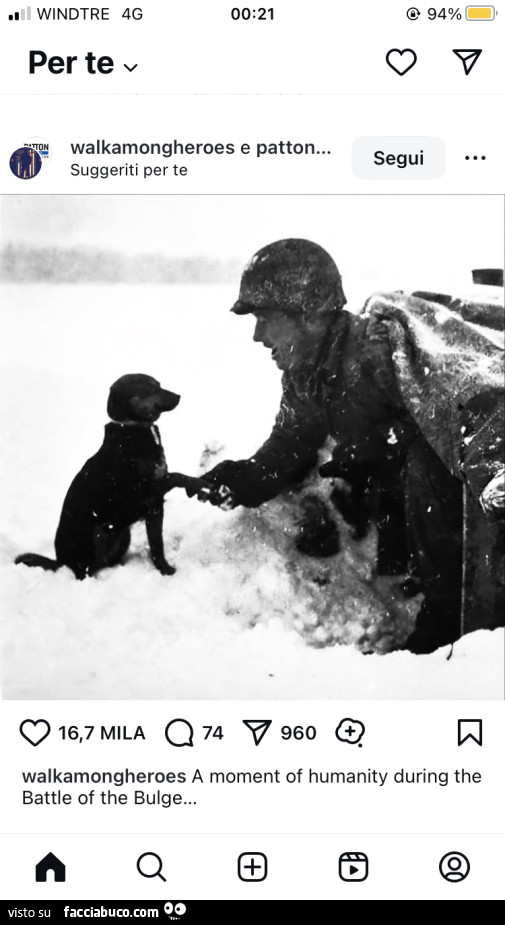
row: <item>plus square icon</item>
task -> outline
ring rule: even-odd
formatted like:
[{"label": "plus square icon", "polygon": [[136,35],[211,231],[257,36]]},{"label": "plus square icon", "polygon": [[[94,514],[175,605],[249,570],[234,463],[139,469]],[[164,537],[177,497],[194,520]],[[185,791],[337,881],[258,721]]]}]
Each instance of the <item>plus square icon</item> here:
[{"label": "plus square icon", "polygon": [[267,858],[265,854],[258,852],[245,852],[240,855],[238,859],[238,876],[242,881],[255,882],[260,882],[266,879],[267,875]]}]

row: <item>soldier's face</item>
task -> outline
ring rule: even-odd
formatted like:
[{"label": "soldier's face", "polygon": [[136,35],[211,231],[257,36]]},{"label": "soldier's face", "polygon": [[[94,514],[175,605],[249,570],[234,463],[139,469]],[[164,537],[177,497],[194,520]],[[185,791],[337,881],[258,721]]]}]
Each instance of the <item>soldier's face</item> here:
[{"label": "soldier's face", "polygon": [[313,348],[312,338],[306,324],[302,318],[274,310],[263,314],[255,313],[256,324],[253,338],[255,342],[261,343],[272,352],[272,358],[280,369],[285,371],[299,365],[310,358]]}]

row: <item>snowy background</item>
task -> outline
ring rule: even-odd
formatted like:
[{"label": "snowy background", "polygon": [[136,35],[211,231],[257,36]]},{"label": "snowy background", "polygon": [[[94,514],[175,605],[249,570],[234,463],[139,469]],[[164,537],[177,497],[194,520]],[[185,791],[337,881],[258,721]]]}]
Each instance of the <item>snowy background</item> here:
[{"label": "snowy background", "polygon": [[[410,632],[420,600],[404,603],[395,580],[374,577],[375,536],[356,544],[341,522],[342,552],[327,560],[308,559],[294,549],[300,498],[297,492],[252,511],[222,512],[175,491],[166,497],[164,534],[167,558],[179,570],[173,578],[161,577],[148,560],[144,525],[137,525],[127,563],[81,583],[65,568],[55,574],[13,565],[14,556],[27,550],[53,556],[53,538],[69,481],[102,443],[109,385],[122,374],[143,371],[183,397],[177,409],[159,420],[169,468],[196,475],[221,459],[249,457],[269,434],[280,398],[280,374],[267,351],[252,342],[254,319],[231,316],[228,310],[237,297],[241,268],[258,248],[281,237],[307,237],[328,249],[341,269],[349,308],[357,310],[374,290],[418,288],[470,294],[472,268],[503,265],[503,205],[501,197],[62,197],[3,197],[1,208],[2,527],[0,541],[3,697],[20,699],[319,698],[501,698],[503,694],[503,631],[479,631],[446,648],[426,657],[391,650]],[[325,492],[326,486],[314,478],[313,488]]]}]

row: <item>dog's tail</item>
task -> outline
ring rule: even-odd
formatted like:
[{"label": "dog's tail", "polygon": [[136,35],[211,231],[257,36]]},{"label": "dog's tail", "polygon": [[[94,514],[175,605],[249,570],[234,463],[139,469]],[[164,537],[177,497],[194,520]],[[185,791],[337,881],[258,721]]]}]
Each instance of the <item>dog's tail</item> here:
[{"label": "dog's tail", "polygon": [[17,564],[23,564],[32,567],[41,567],[46,570],[56,572],[61,566],[61,564],[55,560],[33,553],[26,553],[16,557],[14,561]]}]

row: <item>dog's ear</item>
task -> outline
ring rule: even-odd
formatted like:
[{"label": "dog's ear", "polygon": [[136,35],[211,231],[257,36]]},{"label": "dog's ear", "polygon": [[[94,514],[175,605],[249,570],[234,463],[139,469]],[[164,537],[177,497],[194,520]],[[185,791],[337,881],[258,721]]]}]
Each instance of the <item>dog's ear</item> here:
[{"label": "dog's ear", "polygon": [[107,412],[110,418],[114,421],[120,422],[128,419],[129,405],[129,396],[125,395],[125,390],[119,388],[117,382],[111,387],[107,404]]},{"label": "dog's ear", "polygon": [[109,399],[107,403],[107,413],[113,421],[125,421],[128,416],[127,412],[128,404],[124,395],[120,395],[117,390],[111,389],[109,393]]}]

